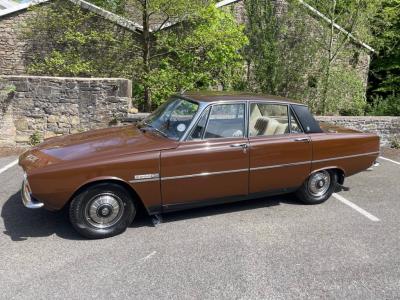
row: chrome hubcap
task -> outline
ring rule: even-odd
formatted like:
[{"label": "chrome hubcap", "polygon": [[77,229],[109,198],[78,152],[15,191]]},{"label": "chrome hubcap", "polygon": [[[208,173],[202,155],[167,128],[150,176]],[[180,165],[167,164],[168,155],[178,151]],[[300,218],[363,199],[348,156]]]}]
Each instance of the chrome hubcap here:
[{"label": "chrome hubcap", "polygon": [[106,193],[97,195],[90,200],[87,204],[85,208],[85,217],[88,223],[93,226],[97,228],[106,228],[112,226],[118,222],[121,218],[123,213],[124,208],[122,200],[118,197],[112,194]]},{"label": "chrome hubcap", "polygon": [[318,197],[324,195],[328,190],[330,186],[331,180],[330,175],[328,171],[320,171],[311,175],[308,181],[308,189],[310,193],[314,196]]}]

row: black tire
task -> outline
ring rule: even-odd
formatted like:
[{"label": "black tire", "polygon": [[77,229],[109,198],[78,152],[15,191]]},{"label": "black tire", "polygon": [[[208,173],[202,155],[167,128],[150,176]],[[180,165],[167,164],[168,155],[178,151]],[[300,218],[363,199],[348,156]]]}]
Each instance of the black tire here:
[{"label": "black tire", "polygon": [[129,193],[124,187],[114,183],[101,183],[90,186],[74,197],[70,204],[69,213],[70,221],[77,232],[83,236],[90,239],[98,239],[110,237],[117,235],[125,231],[127,227],[131,224],[136,214],[136,207]]},{"label": "black tire", "polygon": [[[337,185],[338,179],[337,171],[332,170],[323,170],[316,172],[312,173],[305,181],[299,190],[296,191],[296,196],[302,203],[313,205],[322,203],[329,199],[332,194],[335,190]],[[326,179],[326,176],[329,176],[329,179]]]}]

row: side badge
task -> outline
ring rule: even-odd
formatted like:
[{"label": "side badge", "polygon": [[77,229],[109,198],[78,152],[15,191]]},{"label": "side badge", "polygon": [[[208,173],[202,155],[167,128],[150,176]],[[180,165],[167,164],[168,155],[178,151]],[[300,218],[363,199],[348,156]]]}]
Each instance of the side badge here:
[{"label": "side badge", "polygon": [[146,180],[157,179],[160,177],[158,173],[155,173],[151,174],[146,174],[136,175],[134,176],[134,180],[138,180],[138,181],[142,180]]}]

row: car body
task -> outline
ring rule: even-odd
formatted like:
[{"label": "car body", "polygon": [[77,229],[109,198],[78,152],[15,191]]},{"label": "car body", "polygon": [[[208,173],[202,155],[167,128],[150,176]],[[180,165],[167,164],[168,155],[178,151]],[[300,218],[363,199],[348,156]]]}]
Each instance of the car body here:
[{"label": "car body", "polygon": [[[50,210],[60,210],[88,189],[98,184],[118,184],[137,203],[142,204],[150,215],[211,204],[235,201],[297,191],[300,198],[315,197],[305,203],[321,203],[330,197],[336,183],[342,184],[345,178],[369,168],[379,155],[379,139],[377,135],[338,127],[327,126],[321,127],[315,120],[305,105],[277,97],[261,95],[234,93],[190,93],[175,96],[140,124],[96,130],[72,135],[51,138],[21,155],[19,161],[26,174],[22,191],[25,206],[33,208],[44,207]],[[94,211],[106,202],[105,198],[90,209]],[[89,237],[104,237],[115,234],[96,235],[84,234]],[[109,212],[116,203],[112,202],[104,211]],[[83,216],[90,219],[90,211]]]}]

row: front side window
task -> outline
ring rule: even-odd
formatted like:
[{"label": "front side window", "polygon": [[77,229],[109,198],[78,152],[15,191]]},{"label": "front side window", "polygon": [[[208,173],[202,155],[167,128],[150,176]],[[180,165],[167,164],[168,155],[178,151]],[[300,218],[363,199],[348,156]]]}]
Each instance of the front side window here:
[{"label": "front side window", "polygon": [[245,104],[241,103],[239,104],[221,104],[213,105],[210,112],[204,136],[205,139],[222,138],[233,138],[244,137],[245,131]]},{"label": "front side window", "polygon": [[189,140],[195,140],[202,139],[204,135],[206,124],[207,126],[207,122],[210,110],[210,107],[206,108],[208,109],[205,109],[197,124],[194,128],[189,138]]},{"label": "front side window", "polygon": [[143,125],[153,129],[166,137],[176,140],[178,140],[184,135],[192,121],[199,108],[199,104],[195,102],[190,101],[183,99],[179,99],[173,98],[168,101],[161,106],[154,112],[149,116],[142,122]]}]

